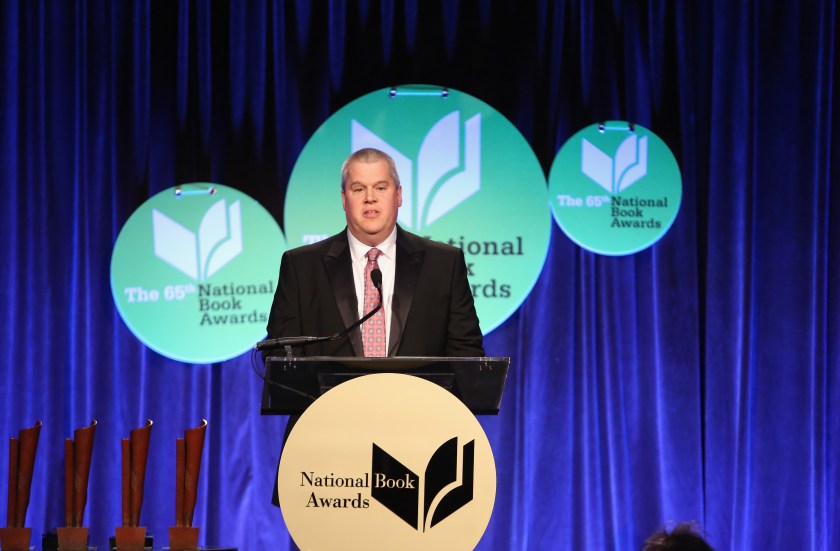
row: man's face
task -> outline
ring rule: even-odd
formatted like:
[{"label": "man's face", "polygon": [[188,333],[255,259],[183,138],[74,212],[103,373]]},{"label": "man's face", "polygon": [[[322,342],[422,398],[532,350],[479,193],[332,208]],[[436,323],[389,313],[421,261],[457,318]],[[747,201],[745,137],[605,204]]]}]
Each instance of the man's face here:
[{"label": "man's face", "polygon": [[348,177],[342,193],[342,203],[348,227],[352,234],[363,243],[372,247],[380,244],[389,236],[396,224],[398,209],[402,203],[401,190],[390,177],[387,162],[383,160],[371,163],[355,161],[348,164]]}]

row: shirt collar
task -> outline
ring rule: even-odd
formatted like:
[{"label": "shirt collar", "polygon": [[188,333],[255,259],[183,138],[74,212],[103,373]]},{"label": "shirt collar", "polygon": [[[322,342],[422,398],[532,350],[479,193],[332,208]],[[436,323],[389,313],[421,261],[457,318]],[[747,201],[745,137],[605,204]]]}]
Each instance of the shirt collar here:
[{"label": "shirt collar", "polygon": [[[350,247],[351,259],[354,264],[365,259],[367,253],[372,247],[363,243],[354,236],[348,227],[347,231],[348,241]],[[385,258],[395,260],[395,251],[397,230],[396,226],[383,242],[376,246]]]}]

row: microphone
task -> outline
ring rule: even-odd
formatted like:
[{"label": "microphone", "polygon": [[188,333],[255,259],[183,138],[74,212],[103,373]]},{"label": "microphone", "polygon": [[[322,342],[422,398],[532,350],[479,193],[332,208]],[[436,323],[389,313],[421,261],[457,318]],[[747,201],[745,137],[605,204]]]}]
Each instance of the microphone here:
[{"label": "microphone", "polygon": [[333,335],[324,337],[306,336],[284,337],[268,339],[258,342],[255,346],[255,350],[264,350],[282,347],[303,346],[310,344],[321,342],[326,342],[340,339],[346,336],[353,330],[360,326],[378,312],[382,307],[383,302],[382,289],[382,272],[378,269],[372,269],[370,276],[371,280],[378,293],[379,300],[377,305],[360,319],[343,330]]},{"label": "microphone", "polygon": [[380,269],[376,268],[371,271],[370,277],[372,282],[374,286],[378,291],[380,300],[380,305],[381,307],[382,295],[382,274]]}]

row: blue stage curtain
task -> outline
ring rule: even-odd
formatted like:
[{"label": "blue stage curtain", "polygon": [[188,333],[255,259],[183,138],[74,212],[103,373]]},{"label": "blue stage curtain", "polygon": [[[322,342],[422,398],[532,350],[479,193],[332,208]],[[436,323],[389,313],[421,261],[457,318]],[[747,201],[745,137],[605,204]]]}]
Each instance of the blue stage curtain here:
[{"label": "blue stage curtain", "polygon": [[260,201],[283,226],[282,203],[288,176],[305,142],[336,108],[369,91],[400,83],[437,83],[477,96],[505,114],[530,142],[547,173],[557,149],[581,127],[602,120],[629,120],[651,129],[669,144],[681,167],[685,192],[677,221],[659,244],[629,257],[603,257],[579,249],[555,226],[544,272],[519,312],[485,338],[488,354],[513,357],[500,416],[481,418],[493,446],[500,478],[494,514],[479,550],[637,550],[647,535],[670,521],[695,520],[718,550],[839,549],[840,479],[840,203],[838,193],[838,6],[835,0],[579,1],[346,1],[147,2],[3,0],[0,9],[0,434],[5,438],[40,419],[44,420],[27,523],[36,535],[63,523],[63,440],[73,429],[98,420],[86,523],[99,546],[120,522],[120,440],[150,417],[154,423],[142,523],[164,543],[173,520],[174,439],[205,417],[209,421],[196,518],[204,542],[234,545],[244,550],[287,548],[288,537],[279,511],[268,503],[285,419],[259,416],[260,385],[245,356],[218,365],[184,365],[147,350],[128,330],[114,307],[109,284],[110,255],[118,233],[130,214],[149,197],[180,182],[211,181],[240,189]]}]

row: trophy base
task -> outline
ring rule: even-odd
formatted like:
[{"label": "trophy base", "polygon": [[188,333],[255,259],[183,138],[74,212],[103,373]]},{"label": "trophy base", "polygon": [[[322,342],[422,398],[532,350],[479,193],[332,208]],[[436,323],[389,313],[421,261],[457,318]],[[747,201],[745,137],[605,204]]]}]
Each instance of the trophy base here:
[{"label": "trophy base", "polygon": [[0,548],[3,551],[28,551],[31,539],[31,528],[19,527],[9,527],[5,528],[0,528]]},{"label": "trophy base", "polygon": [[88,545],[88,528],[84,527],[57,527],[57,533],[58,547],[59,551],[69,551],[86,550]]},{"label": "trophy base", "polygon": [[171,551],[195,551],[198,549],[199,527],[169,527],[169,539]]},{"label": "trophy base", "polygon": [[119,551],[141,551],[145,549],[146,535],[146,527],[115,527],[115,533],[116,549]]}]

